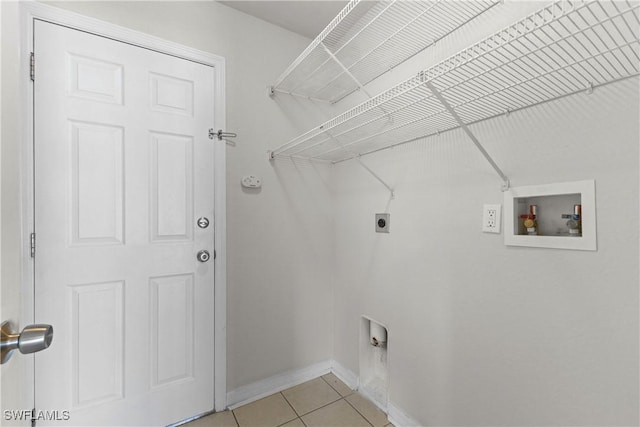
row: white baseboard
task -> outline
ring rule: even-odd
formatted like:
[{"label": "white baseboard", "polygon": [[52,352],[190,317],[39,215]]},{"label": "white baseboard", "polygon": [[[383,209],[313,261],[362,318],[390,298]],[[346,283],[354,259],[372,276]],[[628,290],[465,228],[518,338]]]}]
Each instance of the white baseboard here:
[{"label": "white baseboard", "polygon": [[[327,360],[308,367],[290,371],[267,378],[235,389],[227,394],[227,401],[229,409],[233,409],[286,389],[300,384],[331,372],[349,387],[355,390],[359,389],[359,377],[352,371],[334,360]],[[380,403],[368,398],[388,415],[389,421],[397,427],[417,427],[422,425],[390,401],[385,409]]]},{"label": "white baseboard", "polygon": [[[365,385],[361,385],[358,390],[361,394],[374,404],[381,410],[386,413],[388,413],[388,399],[384,396],[380,396],[378,391],[370,388]],[[386,402],[383,400],[387,400]]]},{"label": "white baseboard", "polygon": [[331,360],[331,372],[353,390],[359,390],[362,395],[366,397],[380,409],[387,414],[389,420],[395,427],[418,427],[422,425],[390,401],[388,402],[386,407],[382,404],[374,399],[371,394],[368,394],[366,389],[362,389],[359,381],[359,377],[352,371],[345,367],[335,360]]},{"label": "white baseboard", "polygon": [[229,409],[233,409],[286,389],[300,384],[331,372],[331,361],[327,360],[307,367],[290,371],[267,378],[238,388],[227,393],[227,404]]},{"label": "white baseboard", "polygon": [[388,411],[387,415],[388,419],[394,426],[399,427],[419,427],[423,425],[408,415],[402,410],[392,403],[388,401]]},{"label": "white baseboard", "polygon": [[335,360],[330,360],[331,368],[331,372],[351,389],[356,390],[359,388],[359,377],[353,372],[345,367]]}]

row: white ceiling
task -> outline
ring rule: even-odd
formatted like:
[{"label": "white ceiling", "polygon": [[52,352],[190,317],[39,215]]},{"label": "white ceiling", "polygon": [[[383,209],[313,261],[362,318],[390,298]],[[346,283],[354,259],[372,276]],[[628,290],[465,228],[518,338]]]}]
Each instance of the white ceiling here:
[{"label": "white ceiling", "polygon": [[283,1],[261,0],[233,0],[227,1],[217,0],[221,3],[238,10],[312,39],[316,37],[347,3],[347,0],[287,0]]}]

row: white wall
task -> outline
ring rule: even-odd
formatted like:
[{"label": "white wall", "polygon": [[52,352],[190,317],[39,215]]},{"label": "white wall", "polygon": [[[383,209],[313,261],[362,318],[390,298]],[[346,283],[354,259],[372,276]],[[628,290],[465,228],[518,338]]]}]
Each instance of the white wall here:
[{"label": "white wall", "polygon": [[[329,195],[325,167],[283,162],[276,169],[267,159],[266,151],[269,147],[283,143],[312,123],[318,107],[293,100],[271,100],[265,89],[310,41],[304,38],[214,2],[53,2],[57,6],[226,57],[227,130],[238,133],[236,144],[227,148],[228,294],[228,390],[293,369],[301,368],[330,358],[332,354],[331,321],[332,285],[329,264],[332,233],[326,232],[331,226]],[[4,317],[19,321],[20,282],[18,182],[19,146],[17,75],[18,53],[16,4],[3,2],[3,77],[2,170],[2,244],[2,300]],[[240,178],[249,173],[263,178],[263,189],[258,192],[242,191]],[[2,401],[2,409],[30,408],[28,401],[7,399]],[[3,372],[17,372],[16,366],[27,358],[18,356],[3,368]],[[20,379],[2,381],[4,391],[18,383]]]},{"label": "white wall", "polygon": [[[69,2],[56,5],[227,57],[228,130],[238,132],[237,145],[228,147],[228,389],[232,390],[270,376],[331,358],[358,373],[358,324],[363,313],[389,326],[390,400],[425,425],[638,425],[638,224],[632,219],[638,204],[638,80],[631,80],[491,121],[472,128],[516,186],[586,179],[597,180],[598,252],[582,252],[504,247],[501,236],[480,233],[482,203],[503,203],[499,179],[460,131],[366,157],[365,161],[396,188],[396,199],[390,202],[386,189],[350,161],[330,168],[303,162],[266,162],[266,152],[320,122],[318,107],[282,96],[272,100],[264,96],[265,89],[309,41],[212,2]],[[2,316],[16,319],[19,296],[18,175],[17,48],[14,6],[3,2],[2,97]],[[369,86],[374,94],[539,7],[540,3],[508,2],[467,28]],[[245,173],[261,175],[265,186],[260,193],[243,192],[238,182]],[[391,212],[391,235],[373,233],[373,213]],[[21,403],[6,393],[5,384],[19,384],[3,378],[2,410]],[[362,100],[357,94],[338,105],[341,110]]]},{"label": "white wall", "polygon": [[[592,95],[581,94],[470,127],[516,186],[596,179],[598,252],[505,247],[502,235],[481,234],[482,204],[502,202],[501,181],[463,132],[457,131],[364,157],[363,161],[395,188],[395,200],[390,201],[388,191],[352,161],[334,165],[336,243],[335,360],[358,373],[358,335],[361,315],[367,315],[389,326],[389,401],[424,425],[518,425],[638,425],[639,295],[639,230],[634,211],[639,207],[639,84],[637,78],[597,89]],[[428,53],[371,84],[379,90],[403,79],[502,27],[533,9],[541,7],[541,3],[506,2]],[[375,212],[391,212],[391,234],[374,233]]]},{"label": "white wall", "polygon": [[[21,260],[19,188],[19,133],[20,119],[18,99],[18,75],[19,71],[18,48],[18,34],[16,24],[18,20],[18,11],[17,4],[12,2],[2,2],[1,43],[2,67],[1,76],[2,80],[1,151],[1,161],[0,190],[2,210],[1,219],[1,258],[0,321],[10,320],[20,327],[22,301],[20,284],[21,272]],[[24,385],[28,366],[27,359],[16,356],[7,363],[0,366],[1,391],[0,406],[4,409],[28,410],[32,402],[26,401]],[[4,413],[2,419],[4,423]]]}]

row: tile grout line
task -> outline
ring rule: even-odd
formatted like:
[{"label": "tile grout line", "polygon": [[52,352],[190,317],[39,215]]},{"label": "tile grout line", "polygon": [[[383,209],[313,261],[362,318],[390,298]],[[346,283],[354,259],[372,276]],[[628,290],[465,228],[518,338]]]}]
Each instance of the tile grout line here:
[{"label": "tile grout line", "polygon": [[[364,418],[367,423],[374,427],[372,423],[352,405],[347,401],[346,397],[350,396],[356,392],[352,390],[352,393],[346,396],[342,396],[342,394],[334,387],[321,375],[320,378],[333,390],[338,394],[339,398],[336,400],[328,403],[315,409],[303,414],[299,415],[298,417],[305,426],[306,427],[306,424],[302,418],[302,417],[310,414],[342,400],[343,400],[350,406],[360,415]],[[280,392],[283,396],[289,405],[293,408],[295,413],[299,414],[286,398],[282,392]]]},{"label": "tile grout line", "polygon": [[[343,399],[359,414],[373,427],[375,427],[371,421],[363,414],[352,404],[346,398],[356,393],[357,392],[353,390],[351,391],[353,392],[346,396],[342,396],[342,400]],[[321,378],[332,388],[339,394],[341,393],[334,387],[333,387],[331,383],[324,378],[324,376],[319,377]],[[391,423],[389,422],[383,426],[385,427]],[[388,415],[387,417],[387,422],[388,420]]]},{"label": "tile grout line", "polygon": [[323,377],[325,376],[320,376],[321,379],[326,383],[335,391],[340,395],[341,395],[336,388],[332,386],[333,385],[328,382],[330,381],[328,381]]},{"label": "tile grout line", "polygon": [[[317,378],[321,378],[324,382],[328,384],[330,388],[336,392],[339,397],[339,398],[312,410],[302,414],[298,414],[297,410],[291,404],[286,397],[282,391],[280,393],[291,407],[302,421],[302,417],[330,405],[339,401],[345,398],[323,378],[321,376]],[[303,423],[304,425],[304,420]]]},{"label": "tile grout line", "polygon": [[300,416],[300,418],[301,418],[326,407],[345,399],[345,398],[341,396],[339,399],[333,401],[323,405]]},{"label": "tile grout line", "polygon": [[[339,398],[300,415],[297,411],[286,397],[282,391],[273,394],[280,394],[293,411],[296,417],[277,426],[281,427],[291,422],[298,420],[306,427],[307,426],[302,417],[325,408],[342,400],[343,400],[358,414],[372,427],[375,427],[371,421],[352,404],[347,399],[347,397],[351,396],[356,392],[350,389],[351,393],[345,396],[344,396],[327,380],[321,376],[319,377],[334,391],[335,391],[339,397]],[[239,422],[235,413],[235,410],[230,410],[238,427],[242,427]],[[390,423],[387,418],[387,423],[383,427],[387,427]]]},{"label": "tile grout line", "polygon": [[289,401],[286,397],[282,391],[278,393],[284,398],[284,399],[296,415],[299,419],[301,416]]},{"label": "tile grout line", "polygon": [[[352,392],[346,396],[341,395],[345,402],[350,406],[363,418],[372,426],[370,427],[375,427],[371,421],[361,412],[347,400],[347,396],[348,397],[354,394],[356,392],[353,390],[351,390]],[[331,385],[331,383],[324,378],[324,375],[323,375],[319,377],[321,378],[333,389],[339,394],[341,393],[335,388],[335,387]],[[390,424],[388,416],[387,417],[387,424],[385,424],[385,427]]]},{"label": "tile grout line", "polygon": [[[346,396],[342,396],[340,392],[328,381],[322,376],[320,377],[333,389],[340,395],[341,395],[343,401],[344,400],[350,406],[360,415],[361,415],[363,419],[373,427],[375,427],[372,422],[353,405],[348,401],[347,397],[351,396],[357,392],[353,390],[352,389],[350,394]],[[387,422],[384,427],[391,423]],[[388,421],[388,417],[387,420]]]},{"label": "tile grout line", "polygon": [[281,427],[294,421],[299,420],[306,426],[303,421],[302,421],[300,417],[297,417],[284,423],[277,426],[277,427]]},{"label": "tile grout line", "polygon": [[[343,398],[345,398],[348,396],[342,396],[342,394],[334,387],[333,386],[330,382],[325,379],[324,376],[320,376],[320,378],[321,378],[335,391]],[[353,394],[355,391],[350,389],[350,387],[348,388],[353,392],[349,394]]]},{"label": "tile grout line", "polygon": [[[349,405],[359,414],[361,415],[363,419],[373,427],[375,427],[371,421],[363,414],[350,402],[345,398],[345,400],[347,403]],[[385,424],[385,427],[388,423],[388,421],[387,424]],[[388,420],[388,418],[387,416],[387,422]]]},{"label": "tile grout line", "polygon": [[239,427],[240,427],[240,424],[236,416],[235,411],[236,410],[231,410],[231,412],[233,416],[236,423],[236,426]]},{"label": "tile grout line", "polygon": [[287,404],[292,409],[294,414],[296,414],[295,418],[284,423],[277,427],[280,427],[286,424],[292,422],[290,421],[300,420],[305,427],[306,427],[306,425],[296,410],[291,403],[287,398],[282,391],[277,392],[279,393]]}]

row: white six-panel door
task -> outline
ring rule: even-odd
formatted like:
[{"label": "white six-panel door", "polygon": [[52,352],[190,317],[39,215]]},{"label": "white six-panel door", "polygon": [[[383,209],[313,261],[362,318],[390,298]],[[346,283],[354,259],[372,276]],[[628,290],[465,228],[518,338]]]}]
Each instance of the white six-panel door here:
[{"label": "white six-panel door", "polygon": [[[35,357],[35,409],[69,411],[69,420],[59,422],[66,425],[166,425],[213,409],[214,375],[214,203],[213,141],[208,138],[208,129],[214,126],[214,74],[211,67],[38,20],[34,26],[34,47],[37,69],[34,86],[35,136],[35,227],[37,243],[35,262],[35,321],[54,324],[55,334],[51,348]],[[212,257],[207,263],[195,259],[200,250],[208,250]],[[203,229],[196,224],[199,217],[208,218],[210,225]]]}]

